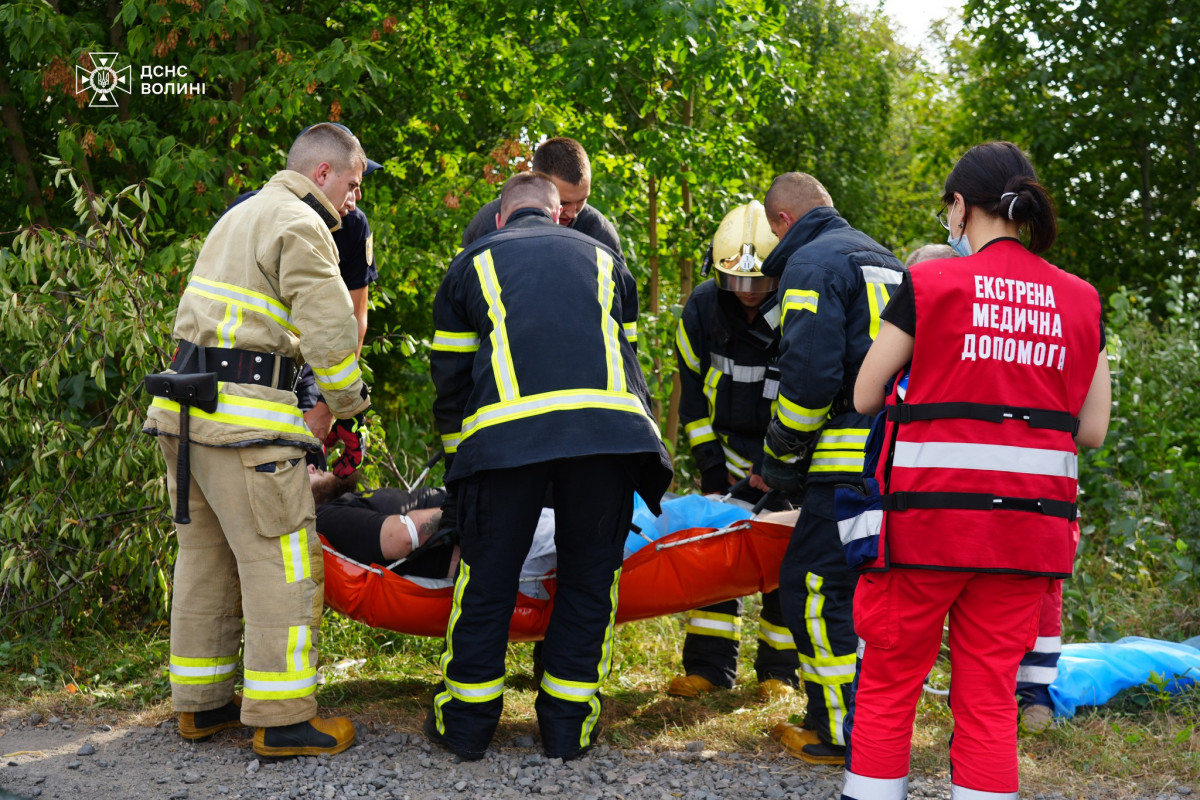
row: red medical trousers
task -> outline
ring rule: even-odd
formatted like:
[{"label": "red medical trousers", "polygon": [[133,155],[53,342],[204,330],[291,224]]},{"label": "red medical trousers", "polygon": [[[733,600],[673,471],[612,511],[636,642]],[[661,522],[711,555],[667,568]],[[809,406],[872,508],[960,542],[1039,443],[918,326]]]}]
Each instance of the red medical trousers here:
[{"label": "red medical trousers", "polygon": [[1036,641],[1040,606],[1050,586],[1050,578],[1002,574],[894,568],[887,572],[862,575],[854,601],[854,627],[863,641],[853,719],[849,722],[845,797],[866,800],[902,797],[906,787],[916,706],[924,682],[940,650],[944,620],[949,613],[949,643],[951,655],[950,705],[956,721],[950,747],[953,788],[1014,796],[1018,789],[1016,674],[1020,660]]}]

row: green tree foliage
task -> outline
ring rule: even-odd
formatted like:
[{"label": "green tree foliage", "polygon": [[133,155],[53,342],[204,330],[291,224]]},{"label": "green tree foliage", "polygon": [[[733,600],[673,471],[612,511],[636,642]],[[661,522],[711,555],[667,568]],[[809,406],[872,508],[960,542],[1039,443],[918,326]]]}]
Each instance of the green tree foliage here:
[{"label": "green tree foliage", "polygon": [[1009,138],[1027,150],[1059,206],[1062,235],[1050,259],[1104,287],[1104,295],[1121,284],[1157,284],[1193,265],[1200,242],[1200,209],[1196,188],[1200,183],[1200,110],[1195,101],[1200,94],[1200,19],[1193,4],[1139,0],[1073,2],[1034,0],[970,0],[966,7],[966,33],[974,47],[964,49],[962,113],[955,118],[955,143],[962,148],[986,139]]}]

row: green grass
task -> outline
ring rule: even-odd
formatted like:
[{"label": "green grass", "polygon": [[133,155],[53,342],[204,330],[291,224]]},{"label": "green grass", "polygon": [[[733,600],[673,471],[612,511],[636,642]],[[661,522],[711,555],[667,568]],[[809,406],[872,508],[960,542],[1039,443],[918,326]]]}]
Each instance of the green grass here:
[{"label": "green grass", "polygon": [[[1070,797],[1096,796],[1104,786],[1112,798],[1159,793],[1177,785],[1200,786],[1200,687],[1173,696],[1151,685],[1125,691],[1103,708],[1090,709],[1038,736],[1020,738],[1022,784],[1027,793],[1058,791]],[[753,647],[744,646],[738,686],[695,701],[668,698],[662,689],[679,668],[683,618],[667,617],[619,627],[613,671],[603,690],[607,702],[601,722],[605,742],[622,748],[679,749],[700,739],[708,749],[775,755],[779,750],[766,734],[775,723],[802,709],[795,699],[763,704],[755,698],[752,667]],[[143,724],[157,723],[171,715],[166,667],[169,645],[165,624],[146,630],[113,634],[89,633],[54,641],[22,640],[0,644],[0,707]],[[326,680],[317,697],[325,713],[346,713],[363,723],[416,734],[439,676],[440,640],[407,636],[371,628],[329,612],[323,625],[321,661]],[[914,736],[913,773],[944,777],[949,771],[947,744],[954,720],[945,702],[926,694],[920,703]],[[505,712],[496,736],[501,740],[537,732],[533,713],[532,644],[510,644]],[[746,614],[743,641],[752,642],[757,633],[754,613]],[[945,680],[943,663],[934,683]]]}]

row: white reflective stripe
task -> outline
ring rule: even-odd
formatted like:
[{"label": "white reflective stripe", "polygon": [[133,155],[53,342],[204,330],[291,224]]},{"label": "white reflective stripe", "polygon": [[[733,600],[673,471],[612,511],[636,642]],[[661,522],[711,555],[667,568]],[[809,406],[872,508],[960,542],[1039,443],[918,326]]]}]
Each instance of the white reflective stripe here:
[{"label": "white reflective stripe", "polygon": [[357,360],[353,354],[335,366],[324,368],[313,367],[314,376],[318,386],[324,389],[340,389],[350,385],[362,375]]},{"label": "white reflective stripe", "polygon": [[[818,448],[836,449],[832,446],[849,444],[860,448],[865,448],[870,429],[828,429],[823,431],[819,439]],[[845,449],[844,445],[839,449]]]},{"label": "white reflective stripe", "polygon": [[[852,663],[844,664],[829,664],[817,665],[801,656],[801,674],[823,678],[853,678],[856,670],[856,665]],[[822,683],[826,681],[815,681]]]},{"label": "white reflective stripe", "polygon": [[735,633],[740,630],[740,619],[736,622],[730,621],[722,621],[701,617],[694,616],[689,618],[687,625],[691,627]]},{"label": "white reflective stripe", "polygon": [[436,331],[432,343],[432,349],[436,350],[456,352],[470,352],[478,350],[480,343],[478,336],[472,332],[461,333],[457,332]]},{"label": "white reflective stripe", "polygon": [[905,468],[947,469],[994,471],[1069,478],[1075,481],[1078,477],[1077,457],[1075,453],[1059,450],[1020,447],[1016,446],[947,442],[928,442],[922,443],[898,441],[894,447],[893,466]]},{"label": "white reflective stripe", "polygon": [[865,457],[861,455],[856,456],[841,454],[836,455],[832,454],[822,454],[819,450],[813,455],[811,471],[821,471],[821,467],[834,467],[857,468],[860,472],[865,462]]},{"label": "white reflective stripe", "polygon": [[276,321],[292,333],[299,334],[299,329],[293,324],[290,314],[290,309],[269,296],[229,284],[213,281],[193,275],[185,289],[185,293],[192,293],[211,299],[233,303],[265,315]]},{"label": "white reflective stripe", "polygon": [[289,632],[289,637],[287,659],[290,663],[292,671],[298,673],[302,672],[309,668],[308,657],[311,646],[311,634],[307,625],[292,626]]},{"label": "white reflective stripe", "polygon": [[295,532],[280,537],[280,542],[285,571],[285,582],[292,583],[302,579],[311,577],[310,564],[308,552],[308,545],[307,530],[303,528]]},{"label": "white reflective stripe", "polygon": [[491,362],[498,391],[501,401],[513,400],[520,396],[506,330],[506,311],[501,299],[501,289],[489,249],[475,257],[474,264],[488,308],[488,315],[494,325],[490,337],[492,352]]},{"label": "white reflective stripe", "polygon": [[862,266],[861,269],[865,279],[868,283],[897,285],[901,283],[903,274],[901,271],[879,266]]},{"label": "white reflective stripe", "polygon": [[1057,667],[1032,666],[1023,665],[1018,668],[1017,675],[1017,679],[1018,683],[1028,683],[1048,686],[1053,683],[1059,673]]},{"label": "white reflective stripe", "polygon": [[838,521],[839,536],[844,546],[854,541],[879,535],[883,517],[883,511],[879,509],[866,511],[849,519]]},{"label": "white reflective stripe", "polygon": [[990,792],[966,788],[952,783],[951,788],[950,800],[1019,800],[1019,792]]},{"label": "white reflective stripe", "polygon": [[622,327],[624,334],[627,340],[632,343],[637,342],[638,336],[637,321],[624,323]]},{"label": "white reflective stripe", "polygon": [[[262,427],[273,430],[296,433],[305,437],[312,435],[304,423],[302,413],[294,406],[224,394],[219,391],[217,409],[211,414],[192,406],[190,410],[191,417],[255,428]],[[179,403],[155,396],[150,406],[178,413]]]},{"label": "white reflective stripe", "polygon": [[783,628],[779,628],[760,621],[759,638],[777,645],[783,645],[794,646],[794,638],[788,630]]},{"label": "white reflective stripe", "polygon": [[816,291],[794,289],[787,290],[784,297],[782,317],[785,321],[788,311],[807,310],[817,314],[819,295]]},{"label": "white reflective stripe", "polygon": [[579,702],[587,702],[598,692],[599,683],[589,684],[581,682],[566,681],[554,677],[548,673],[543,673],[541,687],[551,694],[559,698]]},{"label": "white reflective stripe", "polygon": [[766,366],[749,366],[736,364],[729,356],[713,353],[711,357],[712,365],[722,372],[731,376],[734,382],[743,383],[755,383],[764,380],[766,376]]},{"label": "white reflective stripe", "polygon": [[228,303],[222,323],[219,325],[217,333],[217,347],[234,348],[236,330],[240,327],[243,321],[242,306]]},{"label": "white reflective stripe", "polygon": [[276,694],[317,687],[317,677],[315,669],[310,668],[304,671],[312,674],[302,674],[296,677],[282,678],[266,677],[273,675],[293,675],[297,673],[278,673],[252,672],[247,670],[243,678],[243,687],[248,692],[256,692],[262,695]]},{"label": "white reflective stripe", "polygon": [[845,780],[842,792],[843,797],[855,800],[905,800],[908,794],[909,776],[892,779],[884,779],[861,776],[847,770],[844,774]]},{"label": "white reflective stripe", "polygon": [[496,403],[482,408],[463,422],[461,435],[464,440],[477,430],[490,425],[553,411],[585,409],[604,409],[636,413],[647,419],[655,432],[659,432],[658,426],[649,417],[639,398],[628,392],[607,392],[603,390],[565,390],[527,397],[512,401]]},{"label": "white reflective stripe", "polygon": [[744,457],[723,443],[722,445],[727,461],[743,469],[747,469],[753,466],[753,461]]},{"label": "white reflective stripe", "polygon": [[819,409],[808,409],[780,395],[777,407],[777,414],[781,422],[790,428],[805,431],[815,430],[823,424],[830,410],[829,406]]},{"label": "white reflective stripe", "polygon": [[607,370],[607,380],[606,389],[620,391],[625,388],[625,378],[620,344],[622,333],[621,327],[611,314],[615,291],[615,284],[612,278],[612,260],[610,255],[600,248],[597,248],[598,284],[598,300],[601,307],[602,321],[602,328]]},{"label": "white reflective stripe", "polygon": [[173,656],[169,668],[169,674],[190,677],[208,677],[232,674],[236,668],[236,660],[226,664],[217,664],[201,666],[188,666],[177,663]]},{"label": "white reflective stripe", "polygon": [[444,678],[445,685],[453,697],[464,702],[484,702],[498,698],[503,694],[505,684],[503,677],[495,680],[481,683],[461,683]]},{"label": "white reflective stripe", "polygon": [[1054,653],[1061,653],[1062,647],[1062,641],[1061,636],[1038,636],[1035,643],[1032,652],[1051,654]]},{"label": "white reflective stripe", "polygon": [[461,433],[443,435],[441,438],[443,449],[446,453],[456,452],[458,446],[461,440]]},{"label": "white reflective stripe", "polygon": [[681,321],[676,333],[676,346],[678,351],[682,357],[686,366],[694,372],[699,373],[701,366],[700,362],[688,338],[685,327]]},{"label": "white reflective stripe", "polygon": [[685,427],[685,431],[692,446],[716,439],[716,435],[711,425],[708,420],[700,420],[704,424],[694,427]]},{"label": "white reflective stripe", "polygon": [[777,304],[762,315],[764,320],[772,330],[776,329],[779,327],[781,319],[781,306]]}]

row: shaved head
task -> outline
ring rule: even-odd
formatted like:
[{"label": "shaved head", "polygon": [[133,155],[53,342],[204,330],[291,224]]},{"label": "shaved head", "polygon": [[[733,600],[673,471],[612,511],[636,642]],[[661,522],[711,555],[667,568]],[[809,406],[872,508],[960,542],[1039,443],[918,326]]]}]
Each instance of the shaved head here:
[{"label": "shaved head", "polygon": [[513,212],[524,208],[535,208],[543,210],[556,219],[560,206],[560,198],[558,188],[549,176],[540,172],[527,172],[517,174],[508,180],[502,189],[500,211],[498,215],[498,225],[502,226]]},{"label": "shaved head", "polygon": [[808,174],[797,172],[780,174],[774,180],[764,199],[764,207],[769,219],[773,220],[781,212],[785,212],[795,219],[799,219],[815,208],[826,206],[833,207],[833,202],[829,194],[820,182]]},{"label": "shaved head", "polygon": [[367,160],[362,147],[357,138],[343,127],[330,123],[321,123],[310,127],[295,140],[288,154],[287,169],[309,175],[322,163],[327,163],[336,171],[340,172],[355,168],[361,170],[366,168]]}]

